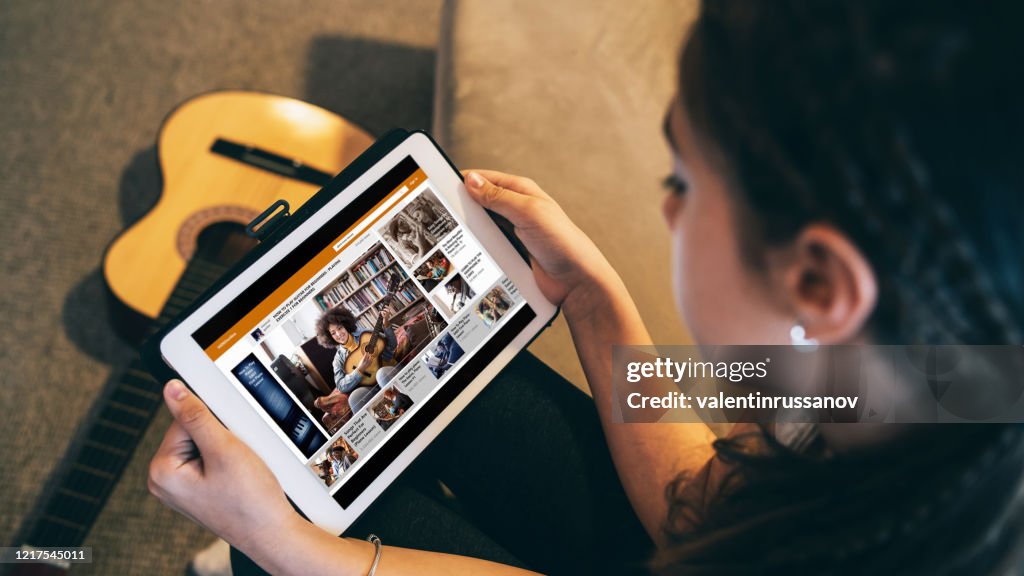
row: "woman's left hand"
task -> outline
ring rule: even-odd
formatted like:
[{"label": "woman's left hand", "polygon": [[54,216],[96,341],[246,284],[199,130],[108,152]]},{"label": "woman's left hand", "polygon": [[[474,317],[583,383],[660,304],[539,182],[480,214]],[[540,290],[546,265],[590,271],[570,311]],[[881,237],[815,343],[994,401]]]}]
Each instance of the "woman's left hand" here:
[{"label": "woman's left hand", "polygon": [[220,423],[201,400],[193,394],[179,380],[171,380],[164,388],[165,401],[174,419],[150,465],[148,483],[150,491],[167,505],[211,530],[236,547],[245,550],[264,544],[256,541],[259,537],[270,537],[298,516],[291,507],[275,477],[259,456]]}]

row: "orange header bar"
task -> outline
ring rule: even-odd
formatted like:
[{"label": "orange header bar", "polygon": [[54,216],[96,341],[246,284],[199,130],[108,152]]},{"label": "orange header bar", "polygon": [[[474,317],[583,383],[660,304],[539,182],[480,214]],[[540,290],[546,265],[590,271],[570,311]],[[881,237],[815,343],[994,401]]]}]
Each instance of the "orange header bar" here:
[{"label": "orange header bar", "polygon": [[269,316],[307,283],[320,271],[361,236],[355,236],[336,249],[337,244],[351,232],[361,226],[371,227],[387,213],[374,214],[380,207],[392,201],[399,202],[427,179],[423,169],[419,169],[373,207],[366,216],[362,218],[336,237],[329,245],[249,312],[216,341],[204,350],[214,362],[234,344],[236,340],[252,332],[265,318]]}]

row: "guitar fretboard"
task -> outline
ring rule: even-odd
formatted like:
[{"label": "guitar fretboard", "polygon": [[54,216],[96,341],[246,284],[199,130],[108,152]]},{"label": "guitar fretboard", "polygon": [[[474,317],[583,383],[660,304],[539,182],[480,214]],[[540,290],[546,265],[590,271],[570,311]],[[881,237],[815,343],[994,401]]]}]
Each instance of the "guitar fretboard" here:
[{"label": "guitar fretboard", "polygon": [[[63,458],[64,463],[54,476],[55,485],[45,487],[43,493],[48,495],[37,509],[37,515],[30,522],[26,535],[20,543],[38,547],[61,546],[80,546],[83,542],[128,463],[161,404],[163,383],[157,382],[147,373],[137,355],[130,365],[106,387]],[[225,272],[227,266],[205,260],[198,256],[191,260],[148,335],[153,334],[182,311]]]}]

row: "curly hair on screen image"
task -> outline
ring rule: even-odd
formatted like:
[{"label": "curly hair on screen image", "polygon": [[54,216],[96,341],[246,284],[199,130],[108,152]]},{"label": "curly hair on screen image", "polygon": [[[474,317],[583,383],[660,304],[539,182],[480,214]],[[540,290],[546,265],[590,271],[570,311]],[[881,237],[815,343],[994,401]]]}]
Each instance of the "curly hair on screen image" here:
[{"label": "curly hair on screen image", "polygon": [[348,310],[340,306],[325,310],[317,320],[315,328],[317,341],[322,347],[333,349],[337,348],[339,344],[332,336],[330,332],[330,327],[333,326],[344,328],[350,335],[354,335],[357,330],[356,320],[353,314]]}]

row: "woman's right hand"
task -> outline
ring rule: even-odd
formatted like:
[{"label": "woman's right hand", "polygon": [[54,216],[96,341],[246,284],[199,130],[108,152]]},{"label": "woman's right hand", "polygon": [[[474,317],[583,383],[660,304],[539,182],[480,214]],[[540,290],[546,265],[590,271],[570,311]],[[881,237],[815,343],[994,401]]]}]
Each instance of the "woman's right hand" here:
[{"label": "woman's right hand", "polygon": [[463,170],[467,189],[471,197],[484,207],[505,217],[514,225],[516,235],[530,253],[536,280],[544,296],[551,302],[562,307],[567,316],[587,313],[592,310],[604,287],[604,283],[618,278],[608,261],[588,236],[574,224],[557,203],[531,179],[488,170]]},{"label": "woman's right hand", "polygon": [[357,366],[357,371],[361,373],[365,372],[370,366],[373,360],[373,356],[369,354],[364,354]]}]

